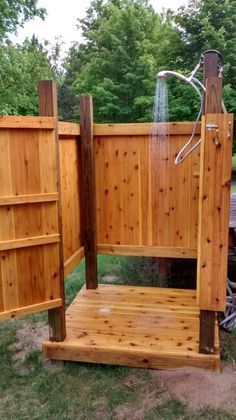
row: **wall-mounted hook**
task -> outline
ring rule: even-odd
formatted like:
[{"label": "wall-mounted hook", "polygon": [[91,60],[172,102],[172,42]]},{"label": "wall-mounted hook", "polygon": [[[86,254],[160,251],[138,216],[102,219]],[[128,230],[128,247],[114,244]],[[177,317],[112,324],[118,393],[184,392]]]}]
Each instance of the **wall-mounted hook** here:
[{"label": "wall-mounted hook", "polygon": [[206,127],[207,131],[215,131],[216,134],[213,140],[216,146],[219,146],[221,143],[219,139],[219,128],[217,124],[213,123],[210,123],[206,124]]},{"label": "wall-mounted hook", "polygon": [[228,127],[227,138],[230,139],[231,139],[231,128],[232,124],[230,120],[228,123]]},{"label": "wall-mounted hook", "polygon": [[219,146],[221,143],[219,139],[219,129],[216,129],[216,135],[214,139],[214,142],[216,146]]}]

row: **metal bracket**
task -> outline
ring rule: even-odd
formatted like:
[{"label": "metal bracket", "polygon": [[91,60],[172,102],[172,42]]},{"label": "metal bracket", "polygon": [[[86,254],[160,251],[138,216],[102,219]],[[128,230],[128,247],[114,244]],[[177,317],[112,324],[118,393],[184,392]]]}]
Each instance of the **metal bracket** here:
[{"label": "metal bracket", "polygon": [[215,131],[216,133],[216,134],[213,140],[216,146],[220,146],[221,144],[220,140],[219,139],[219,126],[217,124],[213,123],[210,123],[206,124],[206,130],[209,131]]},{"label": "metal bracket", "polygon": [[213,123],[209,123],[205,125],[207,126],[206,127],[207,131],[212,131],[218,129],[218,125]]}]

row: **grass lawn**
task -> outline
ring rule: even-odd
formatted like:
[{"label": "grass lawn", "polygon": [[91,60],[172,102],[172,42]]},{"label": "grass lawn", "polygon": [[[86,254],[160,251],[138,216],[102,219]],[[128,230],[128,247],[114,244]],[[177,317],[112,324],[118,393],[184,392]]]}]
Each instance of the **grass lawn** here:
[{"label": "grass lawn", "polygon": [[236,153],[234,156],[233,154],[232,161],[232,167],[235,171],[236,169]]},{"label": "grass lawn", "polygon": [[[47,313],[43,313],[29,316],[22,319],[8,321],[0,324],[0,420],[19,419],[41,419],[127,419],[131,418],[148,420],[165,419],[192,419],[232,419],[236,418],[230,412],[208,408],[192,411],[180,401],[165,393],[156,380],[151,371],[146,370],[112,366],[93,365],[68,362],[46,362],[42,357],[39,345],[29,347],[28,343],[30,334],[37,338],[37,332],[46,325]],[[125,264],[123,258],[99,256],[99,281],[121,281],[120,272],[122,276],[126,276],[127,282],[132,282],[137,274],[137,269],[132,269],[132,260],[128,259]],[[84,282],[84,263],[81,263],[68,277],[66,284],[66,300],[68,305]],[[226,352],[230,350],[230,358],[236,352],[235,343],[232,339]],[[139,272],[143,260],[139,260]]]},{"label": "grass lawn", "polygon": [[[235,172],[236,170],[236,153],[234,156],[233,154],[232,161],[232,168]],[[231,192],[235,193],[236,191],[236,183],[234,178],[233,177],[233,181],[231,185]]]}]

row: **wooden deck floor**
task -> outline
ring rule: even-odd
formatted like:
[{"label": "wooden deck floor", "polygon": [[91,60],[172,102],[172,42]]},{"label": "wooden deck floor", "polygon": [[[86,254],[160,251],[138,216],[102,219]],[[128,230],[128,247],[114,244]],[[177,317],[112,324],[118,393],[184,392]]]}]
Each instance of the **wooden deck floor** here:
[{"label": "wooden deck floor", "polygon": [[48,341],[43,343],[43,351],[46,358],[68,360],[153,368],[174,368],[186,366],[195,366],[217,370],[220,366],[218,329],[216,325],[215,355],[204,355],[198,353],[199,321],[199,311],[196,305],[196,292],[184,290],[114,285],[100,285],[96,290],[87,290],[83,287],[67,311],[67,337],[63,342],[53,343]]}]

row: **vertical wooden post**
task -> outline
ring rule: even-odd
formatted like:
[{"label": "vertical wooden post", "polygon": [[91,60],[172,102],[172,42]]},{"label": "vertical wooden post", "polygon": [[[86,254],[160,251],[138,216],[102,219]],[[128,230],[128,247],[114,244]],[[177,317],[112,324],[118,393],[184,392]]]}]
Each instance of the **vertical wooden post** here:
[{"label": "vertical wooden post", "polygon": [[97,271],[96,226],[96,210],[95,187],[94,149],[93,134],[93,110],[92,97],[88,95],[82,95],[80,98],[80,126],[81,146],[83,193],[83,199],[84,207],[83,211],[84,223],[84,230],[83,234],[85,254],[86,274],[86,287],[89,289],[96,289],[98,285],[97,278]]},{"label": "vertical wooden post", "polygon": [[[205,53],[203,57],[204,79],[206,90],[204,101],[203,114],[213,114],[222,112],[222,80],[218,76],[219,70],[218,66],[219,62],[219,54],[213,50]],[[215,311],[207,310],[200,310],[200,326],[199,349],[199,353],[209,354],[214,353],[215,323],[216,316]],[[201,163],[200,184],[200,193],[199,232],[198,255],[198,268],[197,272],[198,280],[198,290],[202,285],[201,275],[203,277],[202,268],[206,263],[202,261],[206,258],[201,253],[203,230],[205,229],[201,225],[204,219],[203,215],[203,211],[206,211],[201,204],[204,199],[203,194],[204,172],[206,169],[203,161],[204,156]],[[204,144],[202,140],[201,154],[204,155]],[[216,176],[213,172],[211,176],[212,177]],[[211,168],[207,170],[211,171]],[[200,309],[201,307],[201,301],[200,303]]]},{"label": "vertical wooden post", "polygon": [[171,259],[167,258],[157,258],[157,263],[158,281],[158,286],[161,287],[165,287],[167,283],[168,279],[170,275],[170,269]]},{"label": "vertical wooden post", "polygon": [[[62,300],[62,306],[58,308],[48,310],[49,326],[49,339],[52,341],[63,341],[66,335],[65,312],[65,303],[64,280],[64,257],[63,252],[62,219],[62,215],[61,202],[59,199],[58,206],[58,213],[59,227],[60,241],[59,245],[60,261],[60,292]],[[38,90],[39,104],[39,115],[44,116],[51,116],[57,118],[58,114],[57,101],[57,91],[56,82],[51,80],[45,80],[39,82]],[[59,150],[59,142],[58,131],[57,126],[55,131],[56,141],[56,148],[57,170],[57,178],[59,197],[61,196],[60,191],[60,173]]]}]

